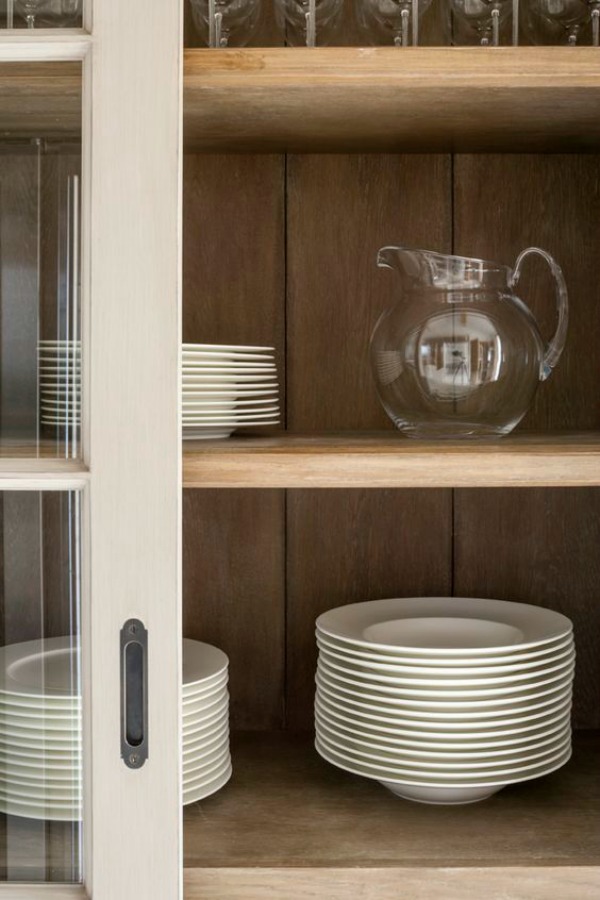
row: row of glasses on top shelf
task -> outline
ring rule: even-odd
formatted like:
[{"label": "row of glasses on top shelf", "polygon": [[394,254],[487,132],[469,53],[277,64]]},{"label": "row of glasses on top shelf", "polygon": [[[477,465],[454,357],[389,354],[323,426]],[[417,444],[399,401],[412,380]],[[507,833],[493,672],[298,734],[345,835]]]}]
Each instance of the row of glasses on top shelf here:
[{"label": "row of glasses on top shelf", "polygon": [[[445,28],[448,38],[437,43],[493,45],[518,44],[521,36],[530,43],[546,45],[563,44],[575,45],[584,44],[600,46],[600,0],[448,0],[444,0]],[[274,0],[276,16],[288,45],[299,46],[335,45],[339,40],[340,31],[350,15],[355,14],[360,33],[367,44],[404,47],[419,44],[422,21],[436,4],[429,0]],[[252,43],[265,7],[264,0],[190,0],[194,22],[201,38],[210,47],[242,46]]]},{"label": "row of glasses on top shelf", "polygon": [[62,28],[76,27],[81,25],[82,17],[82,0],[2,0],[0,7],[0,16],[4,27],[8,29],[35,28],[47,28],[51,27]]}]

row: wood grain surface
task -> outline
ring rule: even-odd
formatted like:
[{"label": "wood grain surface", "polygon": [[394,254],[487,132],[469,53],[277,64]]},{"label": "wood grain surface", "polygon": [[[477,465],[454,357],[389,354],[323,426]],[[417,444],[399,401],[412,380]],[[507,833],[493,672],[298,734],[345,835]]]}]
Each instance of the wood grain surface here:
[{"label": "wood grain surface", "polygon": [[391,271],[376,268],[376,251],[388,242],[451,249],[451,184],[450,159],[445,156],[396,156],[362,155],[330,156],[290,156],[288,164],[287,227],[287,260],[288,428],[294,431],[393,428],[377,399],[368,359],[369,336],[380,314],[399,297],[399,278]]},{"label": "wood grain surface", "polygon": [[521,432],[498,441],[428,442],[407,440],[394,431],[373,434],[365,433],[317,434],[302,436],[289,434],[268,438],[234,438],[221,441],[191,441],[184,444],[184,486],[189,487],[273,488],[350,487],[472,487],[579,486],[600,485],[600,435],[596,432],[527,435]]},{"label": "wood grain surface", "polygon": [[333,607],[359,601],[394,596],[446,595],[451,588],[451,493],[447,491],[388,491],[380,490],[316,491],[288,491],[287,512],[287,633],[286,726],[292,729],[311,729],[313,722],[314,675],[316,666],[315,619],[322,612]]},{"label": "wood grain surface", "polygon": [[215,644],[229,655],[230,665],[231,721],[233,727],[253,729],[280,728],[283,724],[285,600],[284,517],[284,496],[282,492],[185,491],[183,506],[183,581],[184,585],[183,636]]},{"label": "wood grain surface", "polygon": [[183,338],[184,342],[239,344],[275,347],[282,401],[285,409],[285,329],[284,306],[285,287],[284,158],[277,156],[202,156],[186,155],[184,159],[183,204]]},{"label": "wood grain surface", "polygon": [[206,151],[287,152],[385,152],[453,150],[545,152],[552,149],[566,152],[595,150],[600,143],[600,75],[593,47],[578,47],[575,56],[569,47],[507,47],[484,49],[480,47],[417,47],[398,54],[397,47],[355,47],[279,48],[187,49],[184,62],[184,137],[188,147]]},{"label": "wood grain surface", "polygon": [[598,702],[598,686],[600,682],[600,655],[598,645],[600,626],[599,586],[600,580],[600,489],[528,489],[511,491],[493,490],[456,490],[454,506],[454,592],[457,596],[488,597],[532,603],[562,612],[573,620],[577,653],[574,711],[575,726],[597,728],[600,724],[600,708]]},{"label": "wood grain surface", "polygon": [[534,865],[530,867],[442,868],[361,868],[309,867],[262,868],[250,867],[243,869],[219,868],[185,869],[184,874],[184,900],[278,900],[283,897],[305,900],[326,897],[331,900],[397,900],[400,884],[404,895],[413,900],[429,900],[438,895],[448,900],[538,900],[597,900],[600,884],[600,875],[597,867],[574,866],[542,867]]},{"label": "wood grain surface", "polygon": [[[496,155],[457,155],[454,161],[454,247],[456,253],[490,259],[512,266],[520,250],[531,245],[542,247],[552,253],[563,270],[569,292],[570,312],[569,329],[565,351],[554,372],[539,388],[533,405],[519,427],[526,430],[592,429],[600,427],[600,403],[597,396],[600,379],[600,355],[597,351],[597,337],[600,332],[600,305],[598,301],[597,248],[600,241],[600,181],[598,177],[600,158],[594,155]],[[551,338],[556,325],[556,307],[553,281],[543,260],[526,262],[518,293],[533,311],[544,337]]]},{"label": "wood grain surface", "polygon": [[[293,734],[249,734],[236,736],[232,744],[233,776],[228,786],[214,796],[184,809],[184,863],[188,871],[206,868],[339,867],[359,874],[362,867],[384,870],[396,867],[397,882],[401,885],[403,867],[495,867],[596,866],[600,853],[600,750],[598,734],[591,732],[576,736],[573,759],[561,769],[543,778],[507,787],[481,804],[441,807],[404,801],[394,796],[375,781],[343,772],[318,757],[310,737]],[[563,900],[556,893],[550,900]]]}]

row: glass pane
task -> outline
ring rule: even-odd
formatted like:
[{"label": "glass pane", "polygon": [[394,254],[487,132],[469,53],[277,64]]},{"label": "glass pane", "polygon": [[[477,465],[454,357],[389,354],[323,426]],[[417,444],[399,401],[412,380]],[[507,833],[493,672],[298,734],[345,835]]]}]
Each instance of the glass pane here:
[{"label": "glass pane", "polygon": [[82,0],[0,0],[0,27],[9,29],[62,28],[82,28]]},{"label": "glass pane", "polygon": [[[6,87],[5,95],[0,91],[0,241],[0,454],[10,455],[78,457],[80,453],[81,359],[80,267],[81,93],[81,65],[70,64],[0,64],[0,87]],[[12,91],[20,88],[18,103]]]},{"label": "glass pane", "polygon": [[1,585],[0,589],[0,881],[69,882],[81,880],[81,819],[80,608],[80,495],[76,492],[0,492]]}]

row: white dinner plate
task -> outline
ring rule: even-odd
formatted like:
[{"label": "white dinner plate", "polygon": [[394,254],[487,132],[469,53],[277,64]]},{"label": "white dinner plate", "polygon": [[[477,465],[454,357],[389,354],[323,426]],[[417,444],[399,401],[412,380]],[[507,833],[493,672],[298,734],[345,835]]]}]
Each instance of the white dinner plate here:
[{"label": "white dinner plate", "polygon": [[182,683],[187,691],[194,686],[201,687],[203,682],[216,677],[227,671],[228,665],[228,657],[223,651],[209,644],[189,639],[183,639],[183,654]]},{"label": "white dinner plate", "polygon": [[430,728],[427,723],[416,724],[404,722],[395,726],[388,726],[375,720],[366,719],[359,715],[348,715],[327,702],[323,696],[315,698],[315,710],[325,717],[331,726],[357,737],[392,745],[400,744],[417,748],[432,749],[443,747],[445,751],[456,751],[501,748],[531,741],[557,731],[570,722],[571,710],[570,702],[562,709],[519,727],[512,726],[504,729],[487,729],[480,731],[461,731],[443,728],[437,730]]},{"label": "white dinner plate", "polygon": [[0,685],[3,691],[15,695],[36,698],[60,698],[72,696],[78,685],[76,676],[77,666],[76,654],[78,646],[76,639],[65,637],[55,637],[42,640],[37,640],[8,645],[0,648]]},{"label": "white dinner plate", "polygon": [[366,761],[409,768],[424,769],[454,773],[466,770],[490,770],[520,766],[553,754],[564,748],[565,742],[571,739],[570,725],[545,740],[501,753],[472,754],[449,754],[410,750],[406,748],[393,749],[351,739],[329,727],[318,719],[317,734],[341,752],[347,752]]},{"label": "white dinner plate", "polygon": [[193,764],[196,759],[200,760],[208,754],[212,752],[226,742],[229,742],[230,731],[228,718],[223,720],[219,727],[214,729],[205,736],[201,747],[199,746],[195,754],[189,754],[187,759],[184,763],[184,767]]},{"label": "white dinner plate", "polygon": [[267,386],[260,388],[247,387],[243,386],[235,386],[204,390],[203,388],[183,387],[182,392],[182,397],[184,401],[198,399],[205,400],[223,400],[236,402],[250,398],[266,398],[266,402],[272,402],[273,395],[278,395],[278,388]]},{"label": "white dinner plate", "polygon": [[193,350],[216,352],[223,353],[234,352],[260,352],[271,353],[275,351],[275,348],[271,346],[266,347],[262,346],[240,345],[214,344],[184,342],[181,345],[182,351]]},{"label": "white dinner plate", "polygon": [[49,803],[42,806],[34,804],[24,804],[0,797],[0,813],[43,821],[81,821],[81,806],[71,807],[59,806]]},{"label": "white dinner plate", "polygon": [[200,428],[188,430],[184,429],[182,433],[182,440],[186,441],[193,440],[209,440],[228,439],[235,429],[235,425],[228,428],[223,426],[214,428]]},{"label": "white dinner plate", "polygon": [[80,777],[81,771],[81,760],[68,760],[60,762],[53,761],[46,764],[43,759],[33,756],[27,757],[9,756],[2,753],[0,757],[0,771],[19,774],[26,778],[35,780],[54,779],[72,779]]},{"label": "white dinner plate", "polygon": [[215,793],[227,784],[231,777],[232,773],[232,767],[229,763],[223,771],[213,778],[192,788],[184,789],[183,794],[183,804],[186,805],[205,799]]},{"label": "white dinner plate", "polygon": [[183,789],[193,789],[194,787],[206,782],[209,778],[214,778],[218,773],[222,771],[224,766],[230,764],[231,760],[228,748],[219,757],[209,764],[194,772],[188,777],[183,779]]},{"label": "white dinner plate", "polygon": [[331,610],[318,617],[317,626],[320,631],[372,650],[381,648],[394,652],[408,650],[414,655],[441,657],[457,655],[482,656],[505,654],[516,647],[522,649],[539,646],[570,634],[572,630],[572,622],[560,613],[528,604],[487,599],[422,597],[418,598],[396,598],[352,604]]},{"label": "white dinner plate", "polygon": [[374,717],[378,720],[383,720],[386,716],[391,724],[399,720],[422,719],[450,722],[454,720],[464,725],[469,722],[488,719],[497,721],[505,724],[545,709],[547,713],[567,701],[571,703],[572,687],[570,683],[565,686],[561,685],[525,702],[498,705],[494,702],[468,708],[429,703],[421,704],[415,703],[382,705],[331,689],[327,684],[319,683],[318,694],[323,694],[333,700],[342,708]]},{"label": "white dinner plate", "polygon": [[272,361],[252,361],[242,360],[236,361],[232,360],[218,361],[214,361],[198,359],[187,359],[184,357],[182,363],[182,369],[183,373],[196,372],[214,372],[218,374],[238,373],[271,372],[275,372],[277,368],[276,364]]},{"label": "white dinner plate", "polygon": [[184,415],[182,424],[186,427],[197,427],[202,425],[206,425],[210,427],[217,425],[228,425],[250,427],[254,425],[262,425],[277,424],[280,420],[280,414],[276,413],[270,414],[242,416],[203,416],[199,415],[189,416]]},{"label": "white dinner plate", "polygon": [[196,780],[207,777],[207,773],[216,766],[220,765],[230,758],[229,740],[227,737],[210,752],[187,759],[183,769],[183,781],[184,785],[192,780]]},{"label": "white dinner plate", "polygon": [[276,374],[251,374],[224,375],[216,376],[213,374],[200,375],[196,374],[182,374],[182,383],[184,388],[201,388],[206,389],[232,387],[239,384],[240,385],[252,386],[257,388],[261,386],[279,387]]},{"label": "white dinner plate", "polygon": [[571,755],[570,748],[553,762],[512,777],[507,776],[487,779],[476,783],[454,784],[450,786],[445,782],[427,781],[405,777],[401,778],[377,777],[366,767],[346,761],[336,754],[316,742],[315,746],[320,755],[329,762],[349,772],[376,780],[398,796],[424,803],[441,804],[460,804],[481,801],[509,784],[517,783],[548,775],[567,763]]},{"label": "white dinner plate", "polygon": [[48,706],[30,707],[32,706],[12,705],[5,704],[0,698],[0,722],[13,718],[17,720],[36,720],[61,722],[65,725],[70,724],[79,724],[81,717],[80,710],[76,708],[70,709],[60,709],[56,710]]},{"label": "white dinner plate", "polygon": [[189,749],[191,753],[193,749],[200,742],[209,740],[212,735],[220,730],[229,720],[229,708],[225,707],[218,710],[201,723],[202,727],[189,738],[183,737],[183,745],[184,751]]},{"label": "white dinner plate", "polygon": [[575,655],[573,651],[566,660],[548,668],[524,677],[514,676],[505,676],[499,679],[492,679],[492,686],[488,687],[489,682],[480,679],[455,681],[431,679],[411,679],[354,671],[329,660],[321,655],[318,662],[319,670],[338,682],[380,695],[411,697],[427,699],[435,698],[446,699],[458,698],[471,699],[517,695],[534,690],[555,682],[573,671]]},{"label": "white dinner plate", "polygon": [[207,696],[228,683],[228,672],[227,671],[207,681],[206,683],[202,682],[198,685],[192,685],[189,690],[183,690],[183,706],[184,710],[193,708],[195,704],[202,702]]},{"label": "white dinner plate", "polygon": [[270,415],[278,415],[280,412],[280,405],[272,400],[267,402],[263,401],[260,405],[252,404],[247,402],[241,407],[234,402],[226,404],[213,404],[205,405],[201,403],[183,403],[183,418],[191,416],[224,417],[231,415],[237,418],[242,417],[252,417]]},{"label": "white dinner plate", "polygon": [[279,408],[273,397],[262,397],[250,399],[236,399],[235,397],[229,400],[209,399],[186,399],[184,396],[183,403],[183,409],[199,408],[207,410],[220,409],[238,409],[243,410],[256,408],[257,411],[261,411],[272,406],[274,410]]},{"label": "white dinner plate", "polygon": [[483,770],[474,770],[470,773],[463,771],[446,771],[438,773],[434,770],[416,770],[411,766],[406,767],[389,763],[370,762],[349,751],[341,751],[322,735],[318,735],[317,741],[324,748],[335,753],[338,757],[352,765],[357,763],[372,773],[372,777],[378,780],[389,780],[402,779],[404,775],[409,778],[449,785],[458,784],[471,784],[479,782],[492,782],[497,779],[502,781],[525,774],[544,766],[553,764],[571,750],[570,736],[563,740],[555,750],[540,760],[536,760],[520,765],[501,767],[489,771]]},{"label": "white dinner plate", "polygon": [[448,679],[463,678],[489,678],[517,673],[523,673],[552,664],[557,660],[563,659],[571,653],[574,647],[574,642],[572,636],[538,656],[521,655],[518,662],[482,665],[476,661],[474,665],[445,665],[443,660],[441,665],[419,658],[414,659],[400,658],[397,662],[389,656],[378,656],[374,654],[355,653],[331,644],[317,636],[317,646],[328,657],[352,668],[360,670],[421,677],[432,677]]},{"label": "white dinner plate", "polygon": [[437,706],[441,709],[460,709],[469,710],[516,705],[535,699],[572,682],[574,669],[572,665],[563,671],[539,682],[522,691],[507,690],[483,691],[410,691],[377,685],[376,687],[334,674],[319,661],[317,676],[318,682],[343,695],[376,703],[383,707],[390,706],[412,707],[427,709]]}]

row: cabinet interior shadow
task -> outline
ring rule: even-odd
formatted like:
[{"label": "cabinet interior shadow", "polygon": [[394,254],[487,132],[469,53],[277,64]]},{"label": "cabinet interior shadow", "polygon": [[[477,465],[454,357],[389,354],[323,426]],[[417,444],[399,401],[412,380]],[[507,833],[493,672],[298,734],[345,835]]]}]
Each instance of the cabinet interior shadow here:
[{"label": "cabinet interior shadow", "polygon": [[184,490],[184,636],[218,644],[230,657],[233,728],[258,729],[287,728],[294,730],[311,729],[316,657],[314,622],[319,613],[338,605],[381,597],[443,595],[487,597],[535,603],[563,612],[573,619],[578,653],[574,717],[576,727],[599,727],[600,658],[594,643],[600,628],[598,589],[600,582],[600,489],[372,490]]},{"label": "cabinet interior shadow", "polygon": [[[399,298],[396,274],[376,267],[376,251],[385,243],[422,247],[490,259],[511,266],[521,249],[534,244],[550,251],[563,268],[570,294],[571,319],[565,352],[551,378],[541,386],[532,406],[519,427],[524,430],[600,429],[600,405],[597,401],[600,361],[595,345],[600,328],[600,289],[595,269],[600,232],[600,184],[597,155],[423,154],[187,155],[184,162],[184,341],[270,345],[276,348],[284,414],[282,424],[294,432],[393,429],[377,398],[368,362],[369,336],[380,314]],[[552,335],[556,320],[554,288],[542,261],[527,263],[518,291],[533,311],[545,339]]]}]

